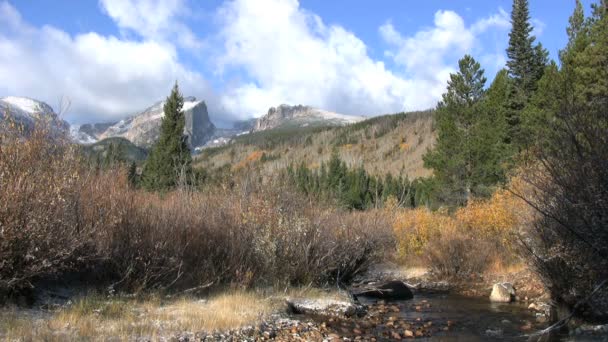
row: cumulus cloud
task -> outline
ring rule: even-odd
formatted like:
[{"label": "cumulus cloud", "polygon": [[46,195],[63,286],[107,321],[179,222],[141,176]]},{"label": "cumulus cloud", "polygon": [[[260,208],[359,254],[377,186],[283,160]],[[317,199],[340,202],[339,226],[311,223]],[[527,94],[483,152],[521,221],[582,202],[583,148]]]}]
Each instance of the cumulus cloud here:
[{"label": "cumulus cloud", "polygon": [[100,0],[100,5],[104,12],[108,14],[117,24],[126,35],[130,32],[134,32],[147,39],[160,40],[175,39],[181,47],[192,49],[200,49],[204,45],[190,29],[178,19],[184,15],[188,7],[183,0]]},{"label": "cumulus cloud", "polygon": [[351,32],[339,25],[328,25],[318,16],[301,8],[297,0],[264,0],[256,1],[236,0],[225,4],[218,13],[222,27],[221,38],[225,48],[218,60],[219,70],[237,70],[245,74],[249,82],[243,82],[227,91],[220,100],[228,111],[241,111],[244,116],[264,113],[269,106],[281,103],[308,104],[348,114],[374,115],[405,110],[425,109],[434,106],[444,91],[446,82],[456,60],[477,45],[476,36],[494,28],[503,28],[509,26],[507,13],[501,10],[498,14],[481,20],[467,27],[459,15],[451,11],[437,11],[434,20],[434,26],[420,31],[411,36],[401,35],[389,21],[379,28],[380,35],[391,47],[384,55],[394,61],[398,68],[391,70],[380,60],[374,60],[368,53],[366,44]]},{"label": "cumulus cloud", "polygon": [[414,79],[425,84],[429,93],[433,95],[433,99],[438,99],[444,91],[449,74],[455,72],[455,61],[460,58],[466,53],[473,54],[480,60],[493,61],[490,65],[492,69],[501,68],[504,64],[503,52],[488,52],[483,50],[479,43],[479,36],[493,29],[508,29],[510,25],[508,14],[501,8],[498,13],[479,20],[468,27],[458,14],[452,11],[437,11],[434,18],[434,26],[420,31],[411,36],[404,36],[395,30],[394,26],[389,22],[380,27],[379,31],[384,40],[391,47],[384,53],[398,65],[403,66],[407,77]]},{"label": "cumulus cloud", "polygon": [[511,26],[509,14],[502,8],[499,8],[499,12],[486,18],[482,18],[472,25],[471,30],[475,33],[483,33],[489,29],[493,28],[510,29]]},{"label": "cumulus cloud", "polygon": [[352,33],[342,27],[333,25],[327,26],[319,16],[301,9],[296,0],[263,0],[254,2],[243,0],[237,0],[225,4],[218,12],[222,28],[220,35],[224,46],[223,52],[218,59],[220,70],[235,69],[244,72],[250,81],[246,81],[226,91],[221,101],[228,111],[239,112],[244,116],[264,113],[269,106],[284,103],[297,104],[302,103],[350,114],[375,114],[393,112],[404,109],[405,100],[415,88],[411,82],[400,78],[387,69],[382,61],[374,61],[368,55],[366,45]]},{"label": "cumulus cloud", "polygon": [[152,101],[164,98],[175,80],[179,81],[186,94],[210,95],[211,90],[201,75],[188,69],[181,65],[175,48],[168,44],[151,40],[136,41],[90,33],[72,36],[61,30],[50,26],[34,27],[23,21],[16,9],[6,2],[0,2],[0,80],[0,94],[27,96],[43,100],[56,108],[60,98],[64,96],[70,99],[72,104],[66,118],[74,122],[83,122],[115,120],[136,112],[150,105]]},{"label": "cumulus cloud", "polygon": [[[0,0],[0,90],[1,95],[24,95],[41,99],[55,106],[61,96],[68,96],[73,102],[67,118],[75,122],[115,120],[140,110],[166,95],[174,80],[178,80],[184,94],[194,95],[207,101],[213,121],[226,123],[235,118],[245,118],[264,114],[269,107],[284,103],[310,105],[347,114],[373,115],[433,107],[444,91],[449,74],[464,53],[473,51],[481,55],[480,60],[504,64],[503,47],[487,52],[478,42],[479,36],[496,29],[504,29],[510,26],[508,16],[504,10],[469,25],[454,11],[438,11],[435,15],[433,25],[412,34],[402,34],[389,22],[379,28],[379,35],[388,46],[383,59],[372,58],[365,43],[352,32],[342,26],[329,24],[316,14],[302,8],[297,0],[232,0],[224,2],[216,11],[217,31],[204,38],[206,50],[209,41],[217,44],[204,53],[211,61],[202,61],[193,69],[184,65],[184,53],[195,54],[203,47],[201,38],[192,32],[183,19],[188,16],[188,0],[99,0],[99,8],[115,22],[120,31],[120,36],[101,35],[95,32],[73,35],[52,26],[36,27],[24,21],[14,7]],[[211,87],[202,73],[207,70],[210,62],[215,89]]]}]

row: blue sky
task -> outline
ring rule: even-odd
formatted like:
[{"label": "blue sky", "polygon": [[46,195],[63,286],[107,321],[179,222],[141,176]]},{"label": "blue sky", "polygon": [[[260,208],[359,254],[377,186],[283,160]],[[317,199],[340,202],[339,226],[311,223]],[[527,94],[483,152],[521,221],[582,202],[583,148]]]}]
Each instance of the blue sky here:
[{"label": "blue sky", "polygon": [[[0,96],[11,95],[27,96],[43,100],[56,108],[60,98],[68,98],[72,106],[62,115],[73,123],[116,120],[133,113],[166,96],[174,80],[178,80],[185,94],[195,96],[207,102],[213,120],[223,126],[236,119],[262,115],[270,107],[282,103],[311,105],[346,114],[373,115],[434,107],[444,89],[446,80],[464,53],[470,53],[481,62],[490,80],[505,63],[511,1],[504,0],[414,1],[392,0],[359,1],[345,0],[231,0],[222,1],[154,0],[102,0],[98,1],[44,0],[0,1],[0,80]],[[574,4],[573,0],[537,0],[529,2],[535,33],[554,59],[566,40],[565,28]],[[583,1],[587,10],[592,1]]]}]

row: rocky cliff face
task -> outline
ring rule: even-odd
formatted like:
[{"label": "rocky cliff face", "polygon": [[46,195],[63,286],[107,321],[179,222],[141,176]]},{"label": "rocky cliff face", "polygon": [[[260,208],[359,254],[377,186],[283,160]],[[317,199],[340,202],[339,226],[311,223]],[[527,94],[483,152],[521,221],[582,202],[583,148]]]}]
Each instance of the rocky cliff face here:
[{"label": "rocky cliff face", "polygon": [[[103,133],[99,135],[99,139],[103,139],[113,137],[124,137],[136,145],[141,147],[150,148],[159,137],[161,121],[164,114],[163,109],[164,101],[161,101],[148,108],[141,113],[123,120],[107,128]],[[188,141],[192,147],[202,146],[214,135],[215,127],[209,119],[206,104],[202,101],[198,101],[193,97],[185,97],[183,109],[186,121],[184,133],[188,137]]]},{"label": "rocky cliff face", "polygon": [[67,122],[59,118],[52,108],[44,102],[24,97],[9,96],[0,99],[0,124],[5,123],[9,120],[14,123],[22,127],[24,133],[28,133],[38,125],[42,126],[51,130],[55,133],[62,134],[66,134],[69,130],[70,126]]},{"label": "rocky cliff face", "polygon": [[259,118],[256,122],[253,131],[260,131],[282,127],[304,127],[316,125],[319,126],[323,125],[328,126],[340,126],[355,123],[364,120],[366,117],[345,115],[314,108],[309,106],[298,105],[292,106],[283,104],[277,107],[271,107],[266,115]]}]

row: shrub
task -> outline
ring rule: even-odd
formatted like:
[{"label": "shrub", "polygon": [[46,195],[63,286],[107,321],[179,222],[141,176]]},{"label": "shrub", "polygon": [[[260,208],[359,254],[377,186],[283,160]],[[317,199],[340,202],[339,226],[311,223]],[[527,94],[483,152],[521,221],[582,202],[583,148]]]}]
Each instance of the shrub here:
[{"label": "shrub", "polygon": [[160,195],[137,190],[129,186],[126,166],[97,170],[88,169],[72,145],[51,138],[41,133],[36,133],[30,138],[3,139],[0,151],[0,291],[4,295],[32,288],[38,281],[76,272],[82,279],[128,292],[155,289],[173,290],[193,288],[208,284],[244,286],[346,282],[366,268],[370,261],[381,255],[391,239],[390,223],[382,212],[353,213],[320,207],[297,194],[271,185],[244,184],[225,189],[215,188],[206,192],[174,191]]},{"label": "shrub", "polygon": [[492,264],[508,265],[519,262],[514,242],[515,234],[531,215],[530,210],[524,202],[505,190],[499,190],[488,200],[479,199],[470,201],[468,205],[451,214],[444,210],[432,211],[426,208],[420,208],[400,212],[395,219],[393,227],[397,240],[397,249],[399,257],[406,262],[425,262],[440,276],[460,277],[483,272]]},{"label": "shrub", "polygon": [[8,131],[2,131],[0,151],[0,293],[30,288],[36,278],[59,273],[91,257],[90,251],[91,237],[98,225],[93,221],[84,223],[80,214],[83,204],[82,191],[87,187],[94,186],[95,182],[84,169],[73,147],[56,137],[50,129],[40,127],[29,134],[29,138],[25,139],[20,134],[12,134]]}]

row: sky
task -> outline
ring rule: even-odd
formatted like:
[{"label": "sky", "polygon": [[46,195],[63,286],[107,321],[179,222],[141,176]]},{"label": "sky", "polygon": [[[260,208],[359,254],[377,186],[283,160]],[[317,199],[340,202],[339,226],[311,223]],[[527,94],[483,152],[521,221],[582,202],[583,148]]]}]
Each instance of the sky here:
[{"label": "sky", "polygon": [[[505,65],[512,0],[427,0],[423,1],[389,0],[360,1],[346,0],[81,0],[0,0],[0,96],[25,96],[45,101],[71,123],[111,122],[132,115],[165,98],[176,80],[184,94],[206,101],[213,122],[225,127],[234,121],[263,115],[272,107],[283,103],[308,105],[345,114],[371,116],[433,108],[445,90],[449,74],[456,71],[458,59],[469,53],[481,63],[489,80]],[[565,29],[575,0],[530,0],[530,9],[535,36],[547,48],[553,60],[567,41]],[[588,12],[592,0],[582,2]]]}]

